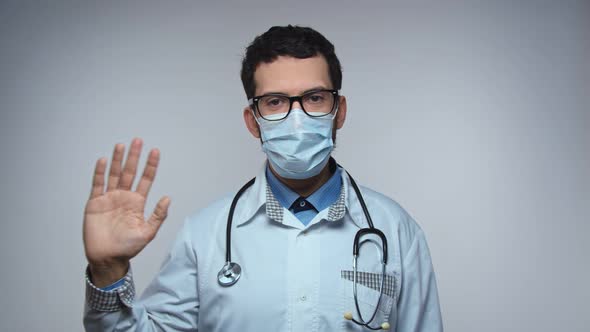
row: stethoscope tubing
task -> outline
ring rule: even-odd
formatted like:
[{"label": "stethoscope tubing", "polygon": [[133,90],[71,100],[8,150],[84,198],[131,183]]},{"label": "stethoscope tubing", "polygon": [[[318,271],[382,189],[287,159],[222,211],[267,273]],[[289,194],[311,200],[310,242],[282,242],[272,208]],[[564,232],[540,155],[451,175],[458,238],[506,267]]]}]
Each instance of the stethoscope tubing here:
[{"label": "stethoscope tubing", "polygon": [[[369,226],[358,231],[355,236],[353,246],[353,289],[355,305],[358,317],[358,320],[353,318],[351,320],[355,323],[371,330],[381,330],[382,328],[371,327],[369,324],[375,319],[378,308],[382,298],[384,288],[385,274],[388,257],[387,239],[383,232],[375,228],[371,217],[363,197],[357,184],[348,171],[346,171]],[[366,321],[363,319],[358,302],[357,291],[357,258],[359,254],[360,246],[360,237],[367,234],[372,234],[376,235],[381,239],[383,252],[382,261],[382,267],[380,291],[377,306],[370,319]],[[231,286],[238,280],[241,274],[241,268],[239,264],[231,262],[231,229],[235,210],[237,203],[244,192],[255,183],[256,178],[253,178],[243,185],[233,198],[228,214],[226,230],[226,255],[225,253],[226,262],[219,275],[231,276],[234,269],[238,269],[231,278],[235,279],[229,282],[222,283],[220,278],[221,286]]]},{"label": "stethoscope tubing", "polygon": [[231,263],[231,229],[235,208],[239,199],[245,191],[255,183],[256,178],[253,178],[247,182],[236,194],[233,199],[231,204],[228,216],[226,230],[226,263]]}]

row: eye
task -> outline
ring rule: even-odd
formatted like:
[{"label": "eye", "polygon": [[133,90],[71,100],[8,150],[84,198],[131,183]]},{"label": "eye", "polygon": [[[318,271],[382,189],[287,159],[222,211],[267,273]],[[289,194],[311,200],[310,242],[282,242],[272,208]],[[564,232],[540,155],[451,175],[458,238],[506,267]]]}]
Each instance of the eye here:
[{"label": "eye", "polygon": [[325,102],[327,98],[326,96],[326,92],[314,92],[310,94],[305,96],[304,99],[305,102],[311,104],[321,104]]},{"label": "eye", "polygon": [[285,104],[285,98],[284,98],[277,96],[268,96],[262,99],[261,98],[262,105],[263,107],[274,108],[279,108]]}]

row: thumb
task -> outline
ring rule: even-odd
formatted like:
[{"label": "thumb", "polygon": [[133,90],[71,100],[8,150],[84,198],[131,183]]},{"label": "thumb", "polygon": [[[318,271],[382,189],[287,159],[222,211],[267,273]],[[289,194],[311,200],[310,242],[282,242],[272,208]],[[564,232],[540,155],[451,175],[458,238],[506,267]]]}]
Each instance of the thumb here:
[{"label": "thumb", "polygon": [[169,197],[163,196],[158,202],[152,214],[147,222],[153,232],[151,237],[153,238],[159,229],[161,225],[166,218],[168,213],[168,209],[171,201]]}]

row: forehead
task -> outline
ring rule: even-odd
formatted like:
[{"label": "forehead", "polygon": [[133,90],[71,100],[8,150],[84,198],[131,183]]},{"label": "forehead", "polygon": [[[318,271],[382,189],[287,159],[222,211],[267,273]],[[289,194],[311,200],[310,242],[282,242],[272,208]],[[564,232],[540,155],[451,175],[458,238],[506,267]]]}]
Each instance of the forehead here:
[{"label": "forehead", "polygon": [[328,88],[332,88],[327,62],[323,56],[318,55],[310,58],[301,59],[285,56],[280,56],[274,61],[270,63],[262,63],[257,66],[254,75],[254,79],[256,86],[255,96],[273,92],[278,92],[290,95],[297,95],[307,90],[319,87]]}]

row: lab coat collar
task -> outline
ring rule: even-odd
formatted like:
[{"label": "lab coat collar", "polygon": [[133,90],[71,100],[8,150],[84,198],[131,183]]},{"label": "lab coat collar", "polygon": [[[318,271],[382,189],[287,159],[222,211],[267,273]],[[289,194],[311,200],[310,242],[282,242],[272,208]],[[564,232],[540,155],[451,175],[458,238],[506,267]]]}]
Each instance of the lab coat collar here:
[{"label": "lab coat collar", "polygon": [[[259,211],[267,202],[267,187],[268,185],[265,172],[267,165],[266,161],[256,177],[255,183],[244,193],[237,206],[235,211],[239,211],[234,218],[237,226],[242,226],[250,222]],[[348,173],[345,169],[341,172],[342,180],[342,185],[345,197],[345,206],[354,224],[360,228],[367,227],[367,223],[360,204],[352,187]]]},{"label": "lab coat collar", "polygon": [[[343,168],[342,174],[342,178],[343,188],[345,195],[345,204],[348,212],[353,222],[357,227],[362,228],[368,227],[367,221],[353,187],[352,186],[348,172]],[[362,191],[362,188],[358,188]]]}]

